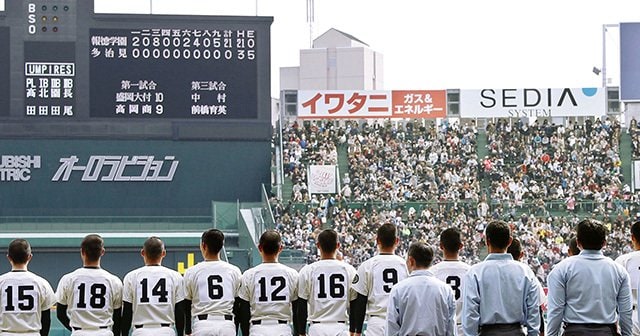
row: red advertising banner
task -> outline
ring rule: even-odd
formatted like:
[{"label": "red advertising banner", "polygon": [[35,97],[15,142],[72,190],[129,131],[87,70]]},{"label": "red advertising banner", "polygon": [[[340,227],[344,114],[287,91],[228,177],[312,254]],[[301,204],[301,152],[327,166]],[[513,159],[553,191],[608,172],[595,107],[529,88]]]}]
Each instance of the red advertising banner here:
[{"label": "red advertising banner", "polygon": [[441,118],[446,117],[447,109],[446,92],[444,89],[439,91],[392,91],[392,109],[393,117],[398,118]]},{"label": "red advertising banner", "polygon": [[297,117],[305,119],[344,119],[367,118],[438,118],[446,116],[446,90],[434,91],[415,90],[407,91],[378,91],[332,90],[330,91],[298,91]]}]

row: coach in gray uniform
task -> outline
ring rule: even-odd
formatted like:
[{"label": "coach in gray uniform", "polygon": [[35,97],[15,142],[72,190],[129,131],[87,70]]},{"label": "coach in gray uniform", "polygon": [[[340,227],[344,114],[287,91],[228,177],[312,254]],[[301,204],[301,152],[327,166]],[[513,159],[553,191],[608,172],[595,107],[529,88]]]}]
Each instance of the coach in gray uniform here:
[{"label": "coach in gray uniform", "polygon": [[465,335],[481,335],[485,336],[502,335],[523,335],[522,326],[526,327],[528,336],[538,336],[540,327],[539,304],[539,296],[540,290],[534,274],[528,266],[513,259],[506,251],[512,240],[510,227],[504,221],[492,221],[485,230],[485,238],[489,253],[484,261],[472,266],[465,277],[463,294],[462,321],[463,330]]},{"label": "coach in gray uniform", "polygon": [[623,267],[604,255],[601,250],[605,246],[606,236],[606,229],[602,223],[591,219],[585,219],[577,225],[577,242],[582,250],[579,255],[564,260],[557,264],[548,276],[547,280],[549,289],[548,298],[547,331],[549,336],[558,336],[561,323],[565,322],[565,330],[564,335],[617,335],[616,322],[620,327],[622,336],[630,336],[632,331],[632,307],[629,275]]}]

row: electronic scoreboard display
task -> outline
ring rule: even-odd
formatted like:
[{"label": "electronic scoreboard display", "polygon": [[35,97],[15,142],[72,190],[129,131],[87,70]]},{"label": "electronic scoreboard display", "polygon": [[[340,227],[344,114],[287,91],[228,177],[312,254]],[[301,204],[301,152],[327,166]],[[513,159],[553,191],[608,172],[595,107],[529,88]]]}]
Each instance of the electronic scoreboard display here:
[{"label": "electronic scoreboard display", "polygon": [[200,16],[120,14],[94,14],[92,0],[13,0],[7,2],[5,12],[0,15],[0,137],[121,138],[210,139],[244,139],[265,140],[270,138],[270,33],[271,17]]}]

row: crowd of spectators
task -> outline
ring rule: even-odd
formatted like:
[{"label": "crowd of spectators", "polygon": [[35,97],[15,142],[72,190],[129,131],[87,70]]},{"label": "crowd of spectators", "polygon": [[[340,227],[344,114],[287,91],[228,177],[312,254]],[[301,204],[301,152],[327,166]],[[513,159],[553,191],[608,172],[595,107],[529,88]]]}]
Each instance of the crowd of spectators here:
[{"label": "crowd of spectators", "polygon": [[[511,224],[515,235],[523,242],[525,261],[531,266],[543,283],[554,264],[567,256],[568,242],[574,233],[572,229],[583,216],[592,216],[605,222],[610,229],[605,254],[613,258],[630,251],[630,226],[640,210],[638,194],[631,193],[622,176],[619,153],[620,125],[616,120],[606,119],[580,124],[555,125],[547,122],[530,125],[520,122],[511,124],[504,120],[486,126],[488,156],[480,161],[477,156],[477,130],[475,125],[443,122],[439,126],[410,122],[405,124],[345,122],[342,126],[321,122],[294,124],[284,130],[285,170],[295,184],[306,183],[304,164],[323,162],[336,164],[338,147],[347,150],[349,161],[341,192],[335,195],[319,195],[311,198],[293,196],[291,201],[271,199],[277,226],[287,247],[302,250],[309,263],[316,260],[315,236],[324,227],[331,226],[339,232],[344,259],[355,266],[374,255],[376,227],[388,221],[397,225],[402,242],[397,253],[403,256],[411,241],[422,240],[438,247],[439,232],[448,227],[458,227],[463,232],[465,244],[460,258],[471,264],[478,262],[487,254],[481,234],[490,220],[501,219]],[[482,180],[489,181],[481,188]],[[558,204],[556,210],[549,203]],[[640,131],[635,124],[638,138]]]},{"label": "crowd of spectators", "polygon": [[296,121],[282,128],[282,134],[283,168],[285,177],[290,179],[293,185],[292,192],[292,200],[295,202],[310,202],[308,191],[306,166],[314,164],[323,165],[333,165],[337,164],[337,150],[338,138],[342,136],[337,128],[334,127],[332,122],[321,122],[299,123]]},{"label": "crowd of spectators", "polygon": [[[515,216],[508,214],[498,204],[484,216],[480,216],[481,212],[474,203],[442,203],[416,208],[378,206],[370,205],[363,208],[354,208],[338,204],[328,209],[334,213],[331,225],[340,235],[341,250],[345,261],[356,266],[376,254],[375,235],[377,227],[384,223],[393,223],[397,226],[401,243],[397,251],[398,255],[405,255],[410,243],[419,240],[424,241],[435,247],[439,246],[439,233],[447,227],[458,227],[464,236],[464,247],[460,253],[461,260],[471,264],[479,262],[487,253],[483,240],[483,230],[491,220],[498,219],[507,221],[512,227],[515,236],[521,239],[525,253],[524,261],[530,265],[542,283],[546,283],[546,277],[552,266],[567,256],[569,239],[575,234],[573,229],[581,218],[576,215],[543,217],[525,213]],[[276,227],[282,234],[284,243],[287,248],[302,250],[309,263],[316,261],[319,255],[315,245],[315,237],[324,228],[329,216],[323,207],[294,208],[292,204],[286,205],[274,200],[274,207],[276,218]],[[633,207],[620,213],[613,212],[602,215],[592,214],[591,216],[604,222],[610,228],[604,253],[613,258],[623,253],[631,252],[629,228],[634,217],[623,214],[640,210],[638,201]]]},{"label": "crowd of spectators", "polygon": [[529,125],[521,121],[512,125],[506,120],[500,119],[495,124],[489,123],[486,128],[489,155],[483,159],[483,176],[489,175],[491,182],[491,202],[496,203],[509,199],[519,205],[536,200],[544,200],[565,203],[571,208],[580,200],[588,200],[611,207],[618,200],[627,200],[630,196],[630,190],[625,193],[619,153],[620,133],[620,124],[614,119],[607,118],[603,121],[598,119],[594,122],[587,120],[584,125],[571,122],[566,125],[556,125],[546,121]]},{"label": "crowd of spectators", "polygon": [[480,193],[478,177],[476,146],[477,130],[474,125],[444,122],[439,125],[417,126],[410,121],[406,126],[388,123],[384,125],[364,123],[361,127],[351,126],[346,138],[348,148],[349,170],[349,180],[348,187],[354,201],[380,201],[394,204],[399,202],[436,200],[445,201],[464,199],[478,200]]},{"label": "crowd of spectators", "polygon": [[634,159],[640,159],[640,128],[635,118],[634,118],[630,121],[629,128],[629,133],[631,137],[632,147],[632,155]]}]

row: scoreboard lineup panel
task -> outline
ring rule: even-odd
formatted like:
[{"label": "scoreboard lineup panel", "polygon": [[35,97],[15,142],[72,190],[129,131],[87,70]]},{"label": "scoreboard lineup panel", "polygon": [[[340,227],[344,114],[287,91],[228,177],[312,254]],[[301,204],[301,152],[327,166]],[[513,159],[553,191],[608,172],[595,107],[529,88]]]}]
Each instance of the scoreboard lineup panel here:
[{"label": "scoreboard lineup panel", "polygon": [[93,0],[14,0],[6,3],[5,11],[0,13],[0,137],[124,138],[192,139],[215,140],[270,140],[270,33],[271,17],[199,16],[122,14],[93,14]]}]

